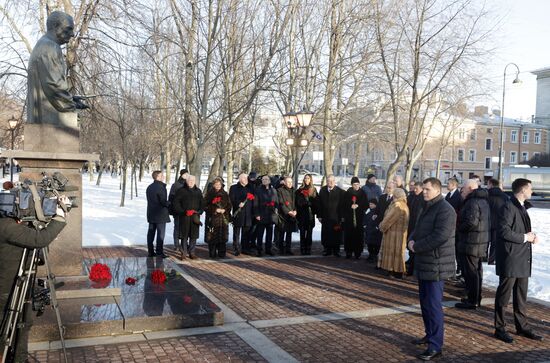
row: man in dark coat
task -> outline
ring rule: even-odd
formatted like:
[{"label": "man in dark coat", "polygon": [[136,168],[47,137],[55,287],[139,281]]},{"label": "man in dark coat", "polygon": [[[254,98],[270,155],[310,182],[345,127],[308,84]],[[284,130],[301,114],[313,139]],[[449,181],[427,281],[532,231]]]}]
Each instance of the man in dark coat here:
[{"label": "man in dark coat", "polygon": [[451,204],[455,210],[457,214],[459,209],[462,202],[462,197],[460,192],[458,189],[458,183],[457,179],[453,178],[449,178],[447,185],[448,192],[445,196],[445,200]]},{"label": "man in dark coat", "polygon": [[[407,205],[409,209],[409,221],[407,235],[410,236],[413,232],[417,221],[420,214],[423,209],[425,202],[422,194],[423,188],[423,183],[419,182],[414,182],[410,192],[407,197]],[[410,276],[413,274],[414,266],[414,252],[409,251],[409,258],[406,262],[407,271],[407,275]]]},{"label": "man in dark coat", "polygon": [[491,213],[488,200],[488,194],[487,190],[479,188],[479,184],[476,180],[470,179],[464,183],[461,193],[464,201],[460,211],[457,228],[459,236],[457,249],[459,254],[458,258],[462,261],[463,274],[465,281],[468,294],[467,299],[456,304],[455,307],[463,309],[475,309],[480,305],[482,297],[482,281],[483,277],[482,262],[482,258],[486,256],[487,247],[490,237],[490,217]]},{"label": "man in dark coat", "polygon": [[378,202],[378,207],[380,214],[380,220],[383,220],[384,215],[387,209],[391,203],[393,199],[393,192],[395,188],[395,184],[393,181],[389,181],[391,182],[388,182],[385,189],[385,193],[384,193],[379,197]]},{"label": "man in dark coat", "polygon": [[[65,226],[65,215],[62,209],[58,207],[57,214],[45,228],[39,230],[31,227],[24,223],[20,223],[14,218],[5,217],[0,213],[0,266],[2,266],[2,271],[0,281],[0,310],[3,322],[8,306],[10,296],[19,268],[24,249],[32,249],[43,248],[47,246],[52,242]],[[27,361],[27,353],[28,333],[32,324],[32,317],[33,313],[30,303],[25,303],[23,310],[24,324],[17,328],[16,336],[17,342],[13,356],[16,362],[22,362]],[[0,344],[0,352],[4,351],[3,340]]]},{"label": "man in dark coat", "polygon": [[[164,182],[164,176],[162,172],[157,170],[152,173],[153,183],[148,186],[146,190],[147,204],[147,220],[149,224],[147,236],[148,256],[150,257],[159,256],[165,258],[166,256],[163,251],[163,246],[165,234],[166,223],[170,222],[166,186]],[[156,251],[153,244],[155,236],[156,233]]]},{"label": "man in dark coat", "polygon": [[[257,222],[255,218],[252,218],[252,224],[250,229],[248,235],[246,242],[246,247],[242,249],[248,251],[252,251],[257,249],[256,243],[257,235]],[[257,189],[261,184],[261,180],[258,180],[257,173],[253,171],[251,171],[248,176],[248,181],[247,188],[251,194],[255,195]]]},{"label": "man in dark coat", "polygon": [[489,246],[488,257],[488,265],[495,265],[495,259],[496,247],[498,235],[498,225],[500,212],[506,202],[509,198],[507,194],[502,191],[499,180],[492,178],[488,180],[489,205],[491,210],[491,237]]},{"label": "man in dark coat", "polygon": [[532,245],[539,242],[538,236],[532,231],[530,218],[527,211],[530,206],[529,200],[532,194],[531,180],[519,178],[512,183],[513,197],[505,203],[500,213],[498,235],[496,250],[496,273],[499,277],[499,284],[495,298],[495,337],[507,343],[512,343],[513,339],[505,330],[504,310],[508,304],[512,290],[514,298],[513,309],[516,331],[518,335],[535,340],[542,340],[542,337],[531,330],[527,322],[527,308],[526,303],[528,287],[528,280],[531,275],[532,263]]},{"label": "man in dark coat", "polygon": [[202,224],[200,220],[200,216],[205,209],[203,196],[201,191],[196,185],[196,179],[194,175],[189,175],[185,186],[178,190],[174,199],[174,209],[180,220],[180,233],[179,237],[182,243],[181,259],[185,259],[188,253],[190,259],[195,259],[198,257],[195,254],[196,241],[199,237],[199,229]]},{"label": "man in dark coat", "polygon": [[229,190],[229,195],[233,210],[233,246],[235,256],[239,256],[241,252],[247,252],[249,232],[252,225],[253,213],[253,204],[254,196],[247,187],[248,183],[248,175],[243,173],[239,175],[239,180],[237,184],[231,186]]},{"label": "man in dark coat", "polygon": [[346,191],[341,204],[341,214],[344,220],[344,249],[346,254],[346,258],[351,258],[352,254],[356,259],[360,258],[364,248],[364,237],[363,216],[368,206],[368,201],[364,192],[361,188],[359,178],[355,176],[351,179],[352,186]]},{"label": "man in dark coat", "polygon": [[429,178],[423,181],[423,194],[426,205],[419,218],[413,233],[409,238],[408,248],[415,253],[415,273],[418,279],[420,303],[426,334],[423,338],[414,341],[413,343],[419,345],[428,344],[427,349],[417,357],[423,360],[431,360],[441,355],[444,337],[444,318],[442,304],[444,280],[454,275],[455,267],[455,257],[454,238],[456,223],[456,214],[450,204],[446,202],[441,194],[441,182],[436,178]]},{"label": "man in dark coat", "polygon": [[283,186],[277,190],[279,213],[282,217],[283,223],[275,228],[279,228],[278,238],[279,237],[278,243],[279,253],[282,255],[293,255],[291,248],[292,234],[296,229],[296,216],[297,214],[295,202],[295,191],[293,187],[293,181],[291,177],[285,177]]},{"label": "man in dark coat", "polygon": [[376,176],[373,174],[369,174],[365,183],[361,188],[365,193],[367,197],[367,200],[375,199],[379,200],[378,199],[382,194],[382,188],[378,185],[376,183]]},{"label": "man in dark coat", "polygon": [[327,185],[321,188],[319,195],[319,203],[318,218],[322,225],[321,234],[321,241],[324,249],[323,256],[328,256],[332,254],[337,257],[340,256],[339,252],[342,241],[342,218],[340,204],[344,198],[345,193],[341,188],[337,187],[334,175],[329,175],[327,178]]},{"label": "man in dark coat", "polygon": [[[172,205],[173,201],[178,190],[182,188],[186,184],[186,180],[189,174],[187,169],[181,169],[179,173],[179,177],[177,181],[173,183],[170,189],[168,200],[170,204],[169,208],[170,214],[174,216],[175,212]],[[174,225],[173,234],[174,248],[176,251],[181,250],[181,243],[179,237],[179,218],[174,217]]]},{"label": "man in dark coat", "polygon": [[254,203],[254,214],[256,222],[257,254],[258,257],[262,256],[264,231],[266,236],[265,245],[265,253],[270,256],[274,254],[272,252],[273,230],[273,215],[278,205],[277,191],[271,186],[271,180],[268,174],[261,177],[262,185],[256,189]]}]

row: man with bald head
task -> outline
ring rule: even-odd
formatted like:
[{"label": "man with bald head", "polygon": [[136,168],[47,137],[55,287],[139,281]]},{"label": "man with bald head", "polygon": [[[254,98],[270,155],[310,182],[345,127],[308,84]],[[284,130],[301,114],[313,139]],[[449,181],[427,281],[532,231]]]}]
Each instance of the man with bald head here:
[{"label": "man with bald head", "polygon": [[62,114],[89,107],[82,103],[80,99],[76,99],[69,93],[70,87],[67,78],[67,68],[61,45],[68,43],[74,35],[74,23],[73,18],[64,12],[54,11],[49,16],[47,20],[47,33],[38,40],[30,56],[28,67],[27,123],[50,124],[57,126],[76,127],[68,123],[69,118],[65,118]]},{"label": "man with bald head", "polygon": [[490,238],[491,221],[490,216],[491,212],[488,200],[489,196],[486,189],[479,188],[478,180],[470,179],[463,184],[462,192],[463,202],[458,219],[457,231],[459,236],[457,250],[458,254],[457,259],[461,260],[462,273],[465,280],[468,297],[459,303],[455,304],[455,307],[465,309],[476,309],[480,304],[482,298],[481,294],[483,273],[482,266],[482,258],[486,257],[487,252],[487,248]]},{"label": "man with bald head", "polygon": [[235,256],[239,256],[241,252],[249,253],[248,248],[249,234],[253,219],[253,199],[249,201],[248,195],[251,194],[248,185],[248,175],[242,172],[239,176],[238,182],[230,187],[229,192],[229,196],[233,209],[233,246]]}]

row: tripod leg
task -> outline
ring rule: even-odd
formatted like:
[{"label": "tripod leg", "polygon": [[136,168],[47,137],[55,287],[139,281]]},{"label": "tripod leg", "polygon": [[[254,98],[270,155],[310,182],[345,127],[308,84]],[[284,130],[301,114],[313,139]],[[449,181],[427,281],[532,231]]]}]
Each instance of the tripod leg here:
[{"label": "tripod leg", "polygon": [[43,248],[42,250],[45,264],[47,273],[48,287],[50,291],[51,304],[55,312],[57,322],[60,335],[60,340],[62,347],[64,358],[65,363],[67,363],[67,356],[65,343],[64,338],[64,332],[65,328],[62,324],[56,295],[55,284],[55,276],[52,274],[49,263],[49,258],[47,248]]},{"label": "tripod leg", "polygon": [[4,363],[10,354],[15,356],[17,345],[16,337],[17,329],[21,329],[21,324],[25,324],[25,316],[23,316],[23,309],[27,298],[30,298],[29,290],[31,283],[31,279],[33,279],[36,272],[36,258],[38,250],[33,248],[29,263],[27,263],[30,250],[24,248],[18,272],[11,295],[7,315],[2,323],[2,338],[4,345],[4,350],[2,358],[2,363]]}]

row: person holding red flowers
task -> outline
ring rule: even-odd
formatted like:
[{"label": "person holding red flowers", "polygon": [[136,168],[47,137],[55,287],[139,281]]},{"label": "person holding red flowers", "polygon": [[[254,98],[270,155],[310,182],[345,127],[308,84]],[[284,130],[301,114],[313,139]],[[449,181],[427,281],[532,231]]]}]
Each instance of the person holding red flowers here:
[{"label": "person holding red flowers", "polygon": [[342,232],[341,221],[342,219],[340,205],[344,199],[345,191],[344,191],[336,185],[336,181],[334,175],[329,175],[327,178],[327,185],[321,188],[319,195],[318,219],[322,224],[321,237],[321,241],[324,249],[323,256],[328,256],[332,254],[337,257],[340,256],[339,252],[342,239]]},{"label": "person holding red flowers", "polygon": [[295,206],[295,191],[293,187],[293,181],[291,177],[288,176],[284,178],[284,183],[282,187],[278,189],[277,193],[278,195],[278,206],[279,204],[278,212],[281,217],[282,223],[277,226],[279,233],[278,247],[280,255],[293,255],[291,248],[292,233],[297,229],[296,220],[297,212]]},{"label": "person holding red flowers", "polygon": [[277,206],[277,192],[271,185],[271,179],[269,175],[264,175],[261,179],[261,186],[258,187],[255,192],[254,209],[254,217],[256,221],[256,236],[257,256],[262,257],[263,237],[265,231],[265,254],[272,256],[273,224],[273,215]]},{"label": "person holding red flowers", "polygon": [[225,258],[226,254],[226,244],[228,240],[228,225],[231,214],[231,204],[228,193],[223,188],[223,183],[220,177],[213,179],[212,186],[208,191],[205,198],[206,223],[205,242],[207,242],[209,250],[209,256],[212,258]]},{"label": "person holding red flowers", "polygon": [[199,236],[199,228],[202,224],[199,217],[204,209],[204,202],[201,190],[196,185],[196,177],[190,174],[187,179],[187,184],[180,188],[177,192],[173,202],[173,208],[180,222],[181,256],[182,260],[186,258],[188,253],[190,259],[196,259],[195,251],[196,241]]},{"label": "person holding red flowers", "polygon": [[312,232],[315,225],[315,220],[316,206],[318,194],[313,182],[313,178],[310,174],[306,174],[303,179],[301,186],[296,192],[296,202],[297,218],[300,234],[300,247],[301,255],[311,255],[312,237]]},{"label": "person holding red flowers", "polygon": [[253,207],[254,195],[250,190],[248,186],[248,175],[244,173],[241,173],[237,184],[232,185],[229,190],[229,196],[233,210],[232,222],[233,224],[233,246],[235,256],[239,256],[241,252],[249,254],[250,253],[249,242],[249,236],[253,218]]},{"label": "person holding red flowers", "polygon": [[351,180],[352,185],[345,193],[341,207],[341,213],[344,219],[344,250],[348,259],[352,257],[352,255],[357,259],[361,256],[364,246],[363,233],[364,235],[363,216],[368,204],[366,193],[361,189],[361,185],[358,177],[354,176]]}]

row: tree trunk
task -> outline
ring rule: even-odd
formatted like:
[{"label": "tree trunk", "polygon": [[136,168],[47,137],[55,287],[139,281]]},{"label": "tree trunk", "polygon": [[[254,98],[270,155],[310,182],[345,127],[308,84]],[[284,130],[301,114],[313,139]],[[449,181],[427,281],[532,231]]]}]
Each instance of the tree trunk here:
[{"label": "tree trunk", "polygon": [[95,162],[91,161],[88,161],[88,165],[89,181],[93,183],[94,177]]},{"label": "tree trunk", "polygon": [[101,178],[103,173],[105,169],[105,166],[101,167],[100,168],[100,169],[98,173],[97,181],[96,182],[96,186],[99,186],[100,184]]},{"label": "tree trunk", "polygon": [[132,201],[133,199],[133,193],[134,175],[134,164],[132,163],[130,179],[130,195]]},{"label": "tree trunk", "polygon": [[362,151],[363,145],[364,144],[360,141],[356,143],[355,152],[354,159],[355,157],[354,166],[354,170],[353,175],[355,176],[359,176],[360,168],[360,159]]},{"label": "tree trunk", "polygon": [[127,165],[126,161],[123,161],[122,173],[121,178],[121,196],[120,207],[124,207],[125,205],[125,196],[127,180]]}]

